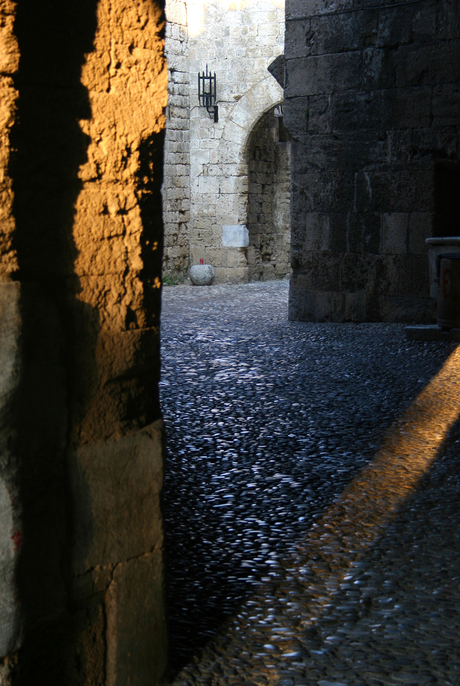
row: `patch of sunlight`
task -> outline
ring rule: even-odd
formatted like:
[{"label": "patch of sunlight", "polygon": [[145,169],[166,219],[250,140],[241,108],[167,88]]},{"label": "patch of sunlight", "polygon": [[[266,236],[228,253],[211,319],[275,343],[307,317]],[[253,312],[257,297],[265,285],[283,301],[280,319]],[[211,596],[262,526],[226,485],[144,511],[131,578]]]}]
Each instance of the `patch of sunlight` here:
[{"label": "patch of sunlight", "polygon": [[[222,13],[239,11],[252,10],[261,12],[275,8],[284,8],[285,4],[284,0],[221,0],[220,7]],[[197,36],[201,34],[205,31],[205,11],[208,0],[189,0],[187,16],[188,20],[188,31],[190,36]]]},{"label": "patch of sunlight", "polygon": [[314,622],[331,601],[331,596],[338,592],[341,583],[357,561],[382,533],[406,497],[413,491],[423,474],[429,469],[448,433],[460,414],[460,346],[449,357],[442,368],[417,397],[394,426],[376,456],[345,489],[338,499],[313,526],[307,538],[298,546],[299,556],[289,570],[298,575],[300,563],[304,573],[309,572],[312,577],[312,597],[308,603],[302,624],[306,626]]}]

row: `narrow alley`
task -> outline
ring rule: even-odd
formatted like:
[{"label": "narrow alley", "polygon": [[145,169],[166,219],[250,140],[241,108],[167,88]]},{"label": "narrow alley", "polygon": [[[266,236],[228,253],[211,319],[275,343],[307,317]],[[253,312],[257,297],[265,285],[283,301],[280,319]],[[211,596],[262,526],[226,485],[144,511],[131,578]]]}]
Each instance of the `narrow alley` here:
[{"label": "narrow alley", "polygon": [[164,493],[172,667],[175,684],[188,685],[374,686],[442,684],[460,684],[460,430],[460,359],[453,344],[406,341],[402,324],[306,324],[287,320],[288,281],[205,287],[179,286],[163,289],[161,403],[167,432],[167,457]]}]

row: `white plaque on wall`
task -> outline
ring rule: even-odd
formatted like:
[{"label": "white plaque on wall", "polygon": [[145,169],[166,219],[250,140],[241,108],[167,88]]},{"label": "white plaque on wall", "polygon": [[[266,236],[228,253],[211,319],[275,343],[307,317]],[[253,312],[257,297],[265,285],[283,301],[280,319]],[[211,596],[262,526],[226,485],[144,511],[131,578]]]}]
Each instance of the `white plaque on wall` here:
[{"label": "white plaque on wall", "polygon": [[244,225],[223,225],[222,229],[223,229],[222,241],[224,247],[247,247],[249,243],[249,233],[247,227]]}]

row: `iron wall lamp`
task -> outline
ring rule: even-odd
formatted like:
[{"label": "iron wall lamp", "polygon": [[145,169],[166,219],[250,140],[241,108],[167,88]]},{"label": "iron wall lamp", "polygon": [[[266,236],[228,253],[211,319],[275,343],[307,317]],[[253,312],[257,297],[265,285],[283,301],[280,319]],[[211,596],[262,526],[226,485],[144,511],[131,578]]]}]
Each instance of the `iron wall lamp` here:
[{"label": "iron wall lamp", "polygon": [[200,105],[206,107],[209,114],[213,115],[214,121],[216,124],[218,121],[218,107],[216,104],[217,100],[216,91],[216,74],[208,73],[208,67],[206,64],[206,73],[204,72],[198,75],[198,96]]}]

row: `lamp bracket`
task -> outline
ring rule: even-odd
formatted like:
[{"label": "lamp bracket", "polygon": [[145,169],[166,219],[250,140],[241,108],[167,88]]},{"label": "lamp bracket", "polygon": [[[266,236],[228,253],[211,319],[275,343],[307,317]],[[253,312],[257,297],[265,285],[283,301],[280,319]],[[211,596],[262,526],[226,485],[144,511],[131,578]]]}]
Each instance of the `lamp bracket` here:
[{"label": "lamp bracket", "polygon": [[198,73],[198,97],[200,106],[206,107],[208,113],[212,115],[216,124],[218,121],[218,107],[216,103],[217,101],[216,74],[214,73],[208,72],[208,65],[206,65],[206,72]]}]

